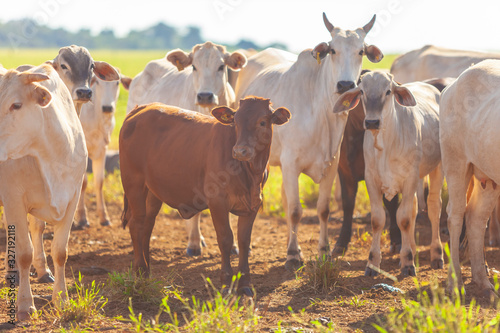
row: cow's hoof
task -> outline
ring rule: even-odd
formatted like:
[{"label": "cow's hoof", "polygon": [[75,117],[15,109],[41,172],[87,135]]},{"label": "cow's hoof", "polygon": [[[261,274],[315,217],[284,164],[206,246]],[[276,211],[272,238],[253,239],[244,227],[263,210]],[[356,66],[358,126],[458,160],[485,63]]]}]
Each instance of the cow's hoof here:
[{"label": "cow's hoof", "polygon": [[289,259],[291,260],[287,260],[285,264],[285,268],[287,271],[294,272],[296,271],[304,265],[303,261],[302,260],[294,259]]},{"label": "cow's hoof", "polygon": [[496,301],[498,301],[499,296],[496,294],[494,290],[490,288],[485,288],[487,289],[482,290],[480,294],[480,296],[486,298],[489,302],[490,300],[490,304],[495,304]]},{"label": "cow's hoof", "polygon": [[404,276],[416,276],[416,272],[415,267],[414,265],[410,265],[408,266],[404,266],[401,270],[401,274]]},{"label": "cow's hoof", "polygon": [[399,254],[401,250],[401,243],[397,244],[392,243],[392,244],[390,245],[389,252],[391,255],[395,254]]},{"label": "cow's hoof", "polygon": [[106,221],[101,221],[100,224],[102,226],[110,226],[111,224],[109,220],[104,220]]},{"label": "cow's hoof", "polygon": [[238,289],[238,295],[252,297],[255,295],[250,287],[242,287]]},{"label": "cow's hoof", "polygon": [[378,276],[378,272],[373,269],[369,267],[367,267],[366,266],[365,273],[364,275],[368,277],[374,277]]},{"label": "cow's hoof", "polygon": [[331,252],[330,251],[330,255],[332,258],[336,258],[340,256],[344,256],[347,251],[347,246],[345,246],[335,245],[335,246]]},{"label": "cow's hoof", "polygon": [[204,239],[202,239],[201,242],[201,246],[203,247],[207,247],[207,245]]},{"label": "cow's hoof", "polygon": [[90,225],[87,220],[82,220],[77,223],[78,224],[73,224],[72,229],[73,230],[83,230],[87,228],[90,228]]},{"label": "cow's hoof", "polygon": [[191,248],[187,248],[186,252],[188,256],[192,257],[195,256],[200,256],[201,254],[201,249]]},{"label": "cow's hoof", "polygon": [[443,259],[435,259],[431,261],[431,268],[434,269],[442,269],[444,267],[444,263]]},{"label": "cow's hoof", "polygon": [[230,254],[233,255],[239,255],[239,249],[235,246],[234,245],[231,249],[231,250]]},{"label": "cow's hoof", "polygon": [[54,283],[55,279],[51,272],[45,273],[42,277],[38,278],[38,283]]},{"label": "cow's hoof", "polygon": [[36,309],[34,307],[30,307],[29,311],[18,311],[17,316],[18,321],[22,322],[27,321],[29,321],[31,318],[31,314],[36,313]]}]

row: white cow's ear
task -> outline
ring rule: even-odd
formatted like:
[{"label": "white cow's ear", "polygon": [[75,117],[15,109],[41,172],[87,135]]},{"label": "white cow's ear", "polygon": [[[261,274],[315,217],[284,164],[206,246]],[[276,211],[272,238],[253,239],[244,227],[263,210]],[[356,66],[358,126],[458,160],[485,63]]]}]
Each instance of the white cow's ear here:
[{"label": "white cow's ear", "polygon": [[224,57],[225,64],[235,71],[238,71],[247,65],[247,60],[246,56],[239,52],[236,51],[232,53],[226,53]]},{"label": "white cow's ear", "polygon": [[167,53],[166,57],[167,61],[171,62],[172,64],[176,66],[179,71],[181,71],[185,68],[192,64],[192,53],[187,53],[179,49],[175,49]]},{"label": "white cow's ear", "polygon": [[395,99],[398,103],[403,106],[412,107],[417,105],[416,101],[413,95],[410,91],[410,90],[405,87],[394,84],[394,89],[393,87]]},{"label": "white cow's ear", "polygon": [[93,69],[94,74],[102,80],[105,81],[115,81],[120,79],[120,77],[118,71],[112,66],[106,62],[100,61],[94,61],[94,71]]},{"label": "white cow's ear", "polygon": [[355,108],[359,103],[361,95],[361,89],[358,87],[355,88],[350,90],[341,95],[334,105],[333,110],[334,113],[338,113],[351,110]]},{"label": "white cow's ear", "polygon": [[214,108],[211,112],[211,114],[221,123],[225,125],[229,125],[234,123],[234,117],[235,111],[228,107],[224,106]]},{"label": "white cow's ear", "polygon": [[318,64],[320,64],[322,59],[323,59],[331,52],[331,48],[329,44],[324,42],[323,42],[319,44],[312,50],[311,55],[317,60]]},{"label": "white cow's ear", "polygon": [[283,107],[280,107],[273,112],[271,119],[272,123],[276,125],[280,125],[284,124],[290,120],[291,116],[291,115],[288,109]]},{"label": "white cow's ear", "polygon": [[43,107],[47,107],[50,103],[52,99],[52,96],[50,92],[44,87],[38,84],[35,84],[35,88],[32,93],[31,95],[35,102],[43,108]]},{"label": "white cow's ear", "polygon": [[376,63],[380,62],[383,58],[384,56],[380,49],[377,47],[373,45],[365,45],[365,53],[367,57],[372,63]]},{"label": "white cow's ear", "polygon": [[121,75],[120,81],[125,89],[128,90],[129,90],[131,82],[132,82],[132,78],[125,76]]}]

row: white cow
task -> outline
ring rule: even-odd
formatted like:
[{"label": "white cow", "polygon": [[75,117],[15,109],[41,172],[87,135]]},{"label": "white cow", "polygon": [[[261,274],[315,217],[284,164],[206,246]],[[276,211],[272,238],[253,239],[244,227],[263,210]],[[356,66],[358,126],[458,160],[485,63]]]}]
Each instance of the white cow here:
[{"label": "white cow", "polygon": [[[115,119],[116,103],[119,96],[120,89],[120,81],[126,90],[128,89],[131,79],[122,75],[119,81],[104,81],[95,76],[91,80],[92,98],[92,102],[84,104],[81,110],[80,119],[84,131],[89,157],[92,161],[92,168],[94,176],[97,210],[99,221],[102,226],[109,226],[110,222],[103,196],[103,187],[105,172],[106,151],[111,138],[111,134],[115,126]],[[87,184],[87,175],[85,176],[75,219],[79,222],[75,229],[82,229],[90,226],[87,220],[85,202],[85,192]]]},{"label": "white cow", "polygon": [[[87,154],[83,131],[74,106],[70,93],[56,72],[48,65],[42,65],[25,72],[11,70],[0,76],[0,149],[0,201],[4,208],[6,217],[8,239],[15,242],[15,253],[7,251],[9,268],[13,270],[18,265],[20,278],[17,302],[17,315],[19,320],[29,319],[29,314],[35,311],[30,285],[30,268],[33,258],[33,247],[29,234],[27,217],[28,213],[55,226],[51,252],[55,268],[55,281],[52,298],[58,304],[59,293],[63,300],[67,297],[65,278],[65,268],[68,239],[87,163]],[[38,267],[35,260],[34,266],[42,272],[44,267]],[[13,281],[11,273],[8,277]]]},{"label": "white cow", "polygon": [[408,52],[395,59],[391,67],[391,72],[394,76],[395,80],[400,83],[406,83],[425,80],[433,78],[458,77],[461,73],[472,65],[476,64],[486,59],[500,59],[500,54],[461,50],[449,49],[431,45],[427,45],[419,49]]},{"label": "white cow", "polygon": [[443,256],[439,230],[439,220],[441,209],[441,190],[443,179],[439,141],[439,90],[429,84],[418,82],[401,86],[394,81],[392,75],[381,71],[375,71],[364,74],[358,87],[347,92],[340,97],[334,108],[334,112],[341,112],[353,109],[362,100],[365,113],[364,126],[366,130],[363,146],[365,162],[365,178],[371,206],[371,219],[373,239],[365,276],[375,276],[379,273],[370,266],[380,267],[381,258],[380,243],[386,217],[383,205],[383,195],[388,201],[401,192],[402,198],[397,213],[396,219],[402,235],[402,245],[400,254],[402,275],[416,275],[414,261],[416,250],[414,232],[417,209],[416,191],[420,179],[429,174],[430,184],[428,200],[429,216],[432,225],[431,262],[432,268],[443,268]]},{"label": "white cow", "polygon": [[[247,60],[243,53],[235,52],[231,53],[227,52],[224,46],[217,45],[211,42],[195,45],[190,54],[178,49],[168,52],[165,59],[155,60],[147,64],[146,68],[133,79],[130,87],[127,114],[137,105],[155,102],[159,102],[201,112],[208,115],[213,107],[219,105],[235,106],[235,99],[234,92],[228,81],[227,67],[237,71],[246,66]],[[187,252],[190,256],[200,255],[203,238],[200,231],[200,213],[186,222],[189,238]]]},{"label": "white cow", "polygon": [[346,114],[336,115],[332,113],[333,106],[340,94],[355,86],[361,71],[362,58],[365,53],[370,61],[379,62],[383,56],[378,47],[365,45],[364,39],[374,24],[375,16],[365,27],[354,30],[344,30],[333,26],[323,13],[323,20],[332,38],[329,43],[321,43],[312,50],[308,49],[301,52],[297,58],[293,55],[273,49],[267,49],[250,58],[248,66],[241,71],[239,80],[248,80],[237,84],[237,99],[252,95],[270,98],[274,103],[288,108],[293,116],[287,127],[275,128],[271,149],[270,164],[281,167],[283,179],[282,190],[283,205],[286,213],[289,229],[286,268],[292,270],[302,265],[303,258],[298,242],[298,224],[302,215],[302,207],[300,202],[298,178],[301,173],[305,173],[320,185],[317,207],[320,223],[319,250],[320,254],[327,254],[329,250],[327,223],[329,216],[329,204],[333,182],[337,170],[339,149],[347,118]]},{"label": "white cow", "polygon": [[[483,255],[484,245],[484,235],[487,221],[499,197],[500,189],[496,184],[500,184],[500,144],[497,133],[500,123],[500,95],[497,89],[500,85],[500,60],[486,60],[463,72],[456,81],[443,92],[440,105],[440,140],[444,173],[447,180],[449,194],[448,213],[448,225],[450,232],[450,243],[452,264],[449,273],[449,288],[455,285],[452,275],[453,269],[456,274],[458,285],[462,285],[459,257],[459,238],[465,213],[466,225],[466,232],[468,240],[473,282],[486,294],[490,295],[494,293],[494,288],[488,279]],[[466,202],[467,189],[471,178],[475,183],[470,200]]]}]

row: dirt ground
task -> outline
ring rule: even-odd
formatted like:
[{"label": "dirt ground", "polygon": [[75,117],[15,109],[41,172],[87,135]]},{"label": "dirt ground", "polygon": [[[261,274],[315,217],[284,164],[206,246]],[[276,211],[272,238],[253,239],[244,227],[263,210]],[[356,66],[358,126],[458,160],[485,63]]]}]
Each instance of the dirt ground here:
[{"label": "dirt ground", "polygon": [[[307,283],[307,279],[288,272],[284,268],[286,253],[287,230],[286,219],[261,217],[255,221],[252,238],[252,251],[250,259],[252,282],[256,292],[256,302],[259,315],[259,332],[270,332],[277,328],[280,321],[282,327],[291,327],[290,332],[304,326],[293,320],[289,307],[296,313],[305,308],[303,316],[305,320],[324,318],[333,322],[337,331],[348,332],[358,331],[375,332],[372,324],[389,312],[391,308],[400,306],[400,296],[384,292],[373,292],[369,290],[374,284],[385,283],[396,286],[411,296],[416,294],[413,278],[403,278],[399,272],[399,255],[390,255],[387,239],[382,248],[383,259],[381,268],[399,278],[397,283],[380,276],[376,278],[363,277],[371,239],[363,233],[370,230],[369,222],[365,219],[358,218],[353,228],[354,234],[351,246],[343,260],[341,277],[335,290],[327,293],[314,291]],[[185,253],[187,238],[183,219],[169,218],[161,213],[156,222],[151,242],[152,254],[152,274],[156,277],[165,276],[174,272],[176,282],[185,297],[193,295],[201,299],[207,299],[208,295],[204,277],[210,277],[219,288],[220,255],[211,219],[207,216],[203,217],[201,228],[207,244],[201,257],[189,258]],[[73,284],[73,275],[82,270],[85,282],[95,280],[105,283],[108,277],[106,273],[88,271],[88,267],[95,266],[110,271],[126,271],[132,263],[132,248],[129,231],[122,228],[120,219],[121,207],[117,205],[108,205],[112,227],[102,227],[98,224],[94,204],[89,211],[91,229],[71,232],[69,243],[69,256],[66,268],[67,285]],[[446,281],[446,270],[431,270],[429,249],[430,237],[430,223],[418,221],[416,230],[419,254],[418,280],[424,284],[433,280]],[[306,261],[314,258],[317,252],[317,241],[320,227],[314,211],[306,210],[299,229],[299,239]],[[0,304],[0,331],[16,332],[26,329],[33,331],[47,331],[51,329],[50,324],[34,326],[28,323],[25,328],[7,323],[6,304],[3,300]],[[31,281],[37,309],[45,304],[43,297],[51,296],[51,286],[37,283],[33,277]],[[128,316],[128,304],[110,301],[105,309],[108,317]],[[340,230],[341,212],[333,212],[330,217],[329,228],[330,240],[333,245]],[[111,324],[93,329],[119,332],[131,330],[131,324],[111,320]],[[490,268],[500,269],[499,249],[487,248],[487,258]],[[158,305],[143,304],[134,306],[136,313],[143,312],[146,317],[153,317],[158,311]],[[474,293],[469,267],[464,267],[463,272],[468,298]],[[45,249],[50,255],[50,240],[45,240]],[[5,248],[0,248],[0,257],[5,255]],[[0,276],[5,275],[5,269],[0,267]],[[237,266],[237,258],[233,257],[233,267]],[[52,267],[50,256],[48,264]],[[443,242],[447,240],[443,234]]]}]

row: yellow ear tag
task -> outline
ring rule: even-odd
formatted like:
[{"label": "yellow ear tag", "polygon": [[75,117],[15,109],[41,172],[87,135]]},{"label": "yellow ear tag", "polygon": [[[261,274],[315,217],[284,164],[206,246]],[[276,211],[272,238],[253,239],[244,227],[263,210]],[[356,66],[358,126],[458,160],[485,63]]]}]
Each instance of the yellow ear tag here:
[{"label": "yellow ear tag", "polygon": [[184,69],[182,65],[180,64],[179,60],[176,60],[176,66],[179,71],[182,71]]},{"label": "yellow ear tag", "polygon": [[316,57],[318,65],[322,64],[321,63],[321,60],[319,54],[319,52],[318,52]]},{"label": "yellow ear tag", "polygon": [[375,58],[377,61],[380,60],[380,57],[377,55]]},{"label": "yellow ear tag", "polygon": [[225,122],[229,122],[230,120],[228,115],[227,114],[223,114],[221,117],[221,119]]},{"label": "yellow ear tag", "polygon": [[238,60],[237,65],[237,67],[240,67],[241,66],[241,62],[242,61]]},{"label": "yellow ear tag", "polygon": [[342,102],[343,106],[348,107],[350,106],[350,102],[348,100],[344,100],[343,104]]}]

